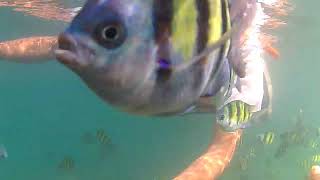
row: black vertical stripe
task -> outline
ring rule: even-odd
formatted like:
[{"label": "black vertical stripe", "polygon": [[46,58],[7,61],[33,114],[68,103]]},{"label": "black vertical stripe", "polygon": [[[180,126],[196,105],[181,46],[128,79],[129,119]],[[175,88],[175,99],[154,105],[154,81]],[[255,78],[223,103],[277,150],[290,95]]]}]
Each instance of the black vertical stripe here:
[{"label": "black vertical stripe", "polygon": [[[171,35],[172,29],[173,13],[173,0],[154,0],[153,3],[153,10],[152,14],[153,18],[154,38],[155,41],[158,46],[157,56],[157,60],[164,60],[168,62],[168,64],[171,64],[170,59],[170,44],[169,39]],[[158,81],[163,81],[168,80],[171,74],[171,68],[166,69],[160,68],[158,70],[158,74],[159,76],[157,77]]]},{"label": "black vertical stripe", "polygon": [[154,38],[156,42],[156,43],[160,44],[164,42],[167,42],[171,34],[173,17],[173,0],[154,0],[153,3],[153,18]]},{"label": "black vertical stripe", "polygon": [[197,48],[196,52],[199,53],[201,53],[206,47],[208,42],[209,36],[209,17],[210,15],[209,4],[208,0],[196,0],[196,5],[198,14],[197,21],[198,26],[197,41]]}]

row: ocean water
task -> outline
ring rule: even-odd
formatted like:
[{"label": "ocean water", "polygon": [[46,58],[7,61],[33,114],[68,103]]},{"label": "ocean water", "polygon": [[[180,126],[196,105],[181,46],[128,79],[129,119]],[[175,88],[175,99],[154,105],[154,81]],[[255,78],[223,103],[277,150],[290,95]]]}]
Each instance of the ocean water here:
[{"label": "ocean water", "polygon": [[[9,62],[1,58],[0,68],[0,144],[4,145],[8,152],[8,158],[0,161],[0,180],[107,180],[165,180],[174,177],[206,149],[213,136],[214,115],[196,115],[167,118],[148,118],[130,115],[119,111],[105,103],[89,90],[77,76],[54,60],[39,64],[22,64]],[[275,158],[274,154],[281,143],[280,134],[292,129],[300,108],[304,110],[303,123],[311,131],[320,125],[318,114],[318,102],[320,89],[317,72],[320,66],[318,44],[320,28],[320,22],[317,17],[318,1],[291,1],[295,9],[286,19],[287,25],[273,33],[279,37],[278,47],[281,53],[280,60],[267,59],[273,82],[274,94],[273,113],[269,120],[259,125],[246,130],[243,139],[244,143],[239,149],[229,167],[220,179],[225,180],[247,180],[264,179],[295,180],[306,179],[309,170],[299,166],[300,162],[320,153],[320,147],[312,148],[307,145],[289,147],[287,152],[282,158]],[[46,20],[15,11],[10,7],[0,7],[0,41],[8,40],[35,35],[54,35],[60,32],[66,27],[67,23]],[[104,129],[111,142],[107,147],[103,147],[96,143],[86,143],[85,135],[91,134],[95,135],[97,129]],[[275,132],[274,144],[264,145],[258,142],[256,136],[267,131]],[[256,156],[248,161],[248,168],[244,170],[239,167],[239,158],[248,152],[254,146]],[[69,170],[58,168],[65,157],[73,158],[74,167]],[[63,2],[66,6],[75,7],[80,6],[84,1]],[[313,140],[320,142],[320,137],[311,134],[306,141]]]}]

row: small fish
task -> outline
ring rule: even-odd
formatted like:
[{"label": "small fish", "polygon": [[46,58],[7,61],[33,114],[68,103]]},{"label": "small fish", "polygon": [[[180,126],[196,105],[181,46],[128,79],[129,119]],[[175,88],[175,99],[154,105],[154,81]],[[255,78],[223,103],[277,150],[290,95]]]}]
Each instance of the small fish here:
[{"label": "small fish", "polygon": [[250,111],[250,106],[247,104],[241,101],[234,101],[227,104],[221,109],[217,112],[218,116],[217,123],[219,123],[225,130],[229,131],[233,131],[240,128],[245,128],[251,125],[251,121],[250,121],[253,115]]},{"label": "small fish", "polygon": [[313,155],[312,158],[312,162],[317,163],[319,163],[320,161],[320,154],[316,154],[318,155]]},{"label": "small fish", "polygon": [[275,133],[270,131],[268,132],[266,132],[262,134],[257,135],[257,137],[261,142],[262,143],[268,145],[272,144],[274,140],[275,136]]},{"label": "small fish", "polygon": [[8,155],[6,148],[2,145],[0,145],[0,161],[1,159],[5,159],[9,156]]},{"label": "small fish", "polygon": [[243,171],[246,171],[248,168],[248,159],[245,157],[240,156],[238,160],[239,160],[240,169]]},{"label": "small fish", "polygon": [[98,129],[96,132],[96,137],[98,142],[102,145],[107,145],[111,143],[111,139],[109,137],[106,133],[104,129]]},{"label": "small fish", "polygon": [[61,162],[59,163],[58,168],[62,170],[69,171],[73,169],[74,169],[75,165],[74,159],[70,156],[65,156]]},{"label": "small fish", "polygon": [[98,129],[96,132],[96,138],[100,146],[100,151],[101,157],[99,158],[104,159],[105,159],[108,154],[109,154],[110,150],[114,147],[109,136],[107,134],[104,129]]},{"label": "small fish", "polygon": [[310,140],[309,145],[308,143],[308,147],[313,148],[311,149],[315,149],[319,147],[319,146],[318,142],[314,140]]},{"label": "small fish", "polygon": [[318,155],[314,155],[309,159],[305,159],[303,160],[299,163],[301,167],[302,167],[307,170],[308,170],[314,165],[319,163],[320,161],[320,154],[316,154]]},{"label": "small fish", "polygon": [[252,146],[251,145],[248,155],[249,160],[251,158],[257,157],[256,156],[256,152],[254,147]]},{"label": "small fish", "polygon": [[305,170],[309,170],[310,169],[312,165],[312,161],[308,160],[301,160],[303,161],[299,162],[300,167],[304,168]]},{"label": "small fish", "polygon": [[274,156],[275,158],[279,158],[286,154],[288,149],[289,145],[287,141],[282,141],[282,142],[279,147],[278,147]]}]

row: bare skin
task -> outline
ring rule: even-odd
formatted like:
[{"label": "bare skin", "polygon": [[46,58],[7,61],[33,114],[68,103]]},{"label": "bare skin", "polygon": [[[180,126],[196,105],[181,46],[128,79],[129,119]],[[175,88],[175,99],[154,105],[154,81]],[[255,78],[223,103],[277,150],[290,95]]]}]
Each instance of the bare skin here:
[{"label": "bare skin", "polygon": [[217,124],[213,141],[210,145],[207,151],[203,154],[196,160],[187,168],[176,177],[175,176],[174,180],[213,180],[217,178],[222,174],[225,169],[229,164],[233,156],[237,146],[237,143],[241,137],[242,131],[240,130],[233,132],[229,132],[223,131]]},{"label": "bare skin", "polygon": [[22,12],[26,14],[30,15],[47,20],[53,20],[57,21],[70,22],[72,19],[72,10],[61,7],[62,5],[63,4],[59,4],[56,0],[49,0],[45,1],[41,0],[28,0],[30,1],[22,0],[0,0],[0,7],[9,7],[13,8],[14,11]]},{"label": "bare skin", "polygon": [[312,166],[309,177],[309,180],[320,180],[320,166]]},{"label": "bare skin", "polygon": [[[0,58],[3,59],[17,62],[28,63],[33,63],[42,62],[45,60],[54,59],[53,51],[57,46],[57,37],[53,36],[37,36],[35,37],[30,37],[0,42]],[[0,0],[0,7],[11,7],[15,11],[23,12],[23,13],[47,20],[53,20],[57,21],[70,22],[72,19],[72,10],[63,8],[62,9],[61,5],[54,0],[49,1],[35,0],[28,0],[30,1],[21,0],[9,1],[11,0],[3,1],[5,0]]]},{"label": "bare skin", "polygon": [[48,59],[53,59],[54,57],[53,51],[54,49],[57,45],[57,37],[53,36],[42,36],[38,37],[32,37],[19,39],[10,41],[0,42],[0,57],[8,60],[17,62],[28,63],[41,62]]}]

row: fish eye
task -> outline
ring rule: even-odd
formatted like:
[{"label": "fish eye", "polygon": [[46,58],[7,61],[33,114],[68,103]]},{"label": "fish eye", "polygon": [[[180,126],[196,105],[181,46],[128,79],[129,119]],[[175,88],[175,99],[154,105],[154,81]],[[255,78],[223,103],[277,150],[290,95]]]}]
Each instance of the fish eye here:
[{"label": "fish eye", "polygon": [[101,33],[102,33],[101,35],[104,40],[109,41],[115,41],[118,37],[119,39],[119,34],[120,30],[119,26],[109,25],[107,26],[103,29]]},{"label": "fish eye", "polygon": [[118,47],[123,44],[125,40],[127,35],[126,30],[123,24],[119,22],[110,22],[106,23],[103,23],[97,26],[97,27],[93,35],[95,40],[102,46],[108,49],[113,49]]}]

